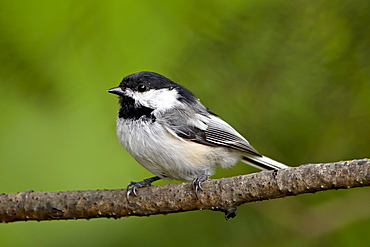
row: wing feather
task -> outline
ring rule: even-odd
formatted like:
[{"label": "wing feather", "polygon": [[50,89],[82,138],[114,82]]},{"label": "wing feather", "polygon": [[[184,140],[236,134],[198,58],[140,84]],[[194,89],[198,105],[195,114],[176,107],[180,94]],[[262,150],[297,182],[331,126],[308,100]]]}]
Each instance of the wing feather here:
[{"label": "wing feather", "polygon": [[232,127],[227,123],[217,116],[212,115],[207,125],[209,127],[205,131],[205,136],[207,141],[212,143],[216,143],[222,146],[241,151],[250,154],[261,156],[258,151],[253,148],[245,138],[241,135]]},{"label": "wing feather", "polygon": [[[177,118],[171,118],[171,114],[166,116],[167,122],[169,125],[170,131],[175,133],[180,138],[211,146],[220,146],[240,151],[249,155],[262,156],[249,143],[249,142],[232,127],[216,115],[208,114],[195,113],[191,116],[187,116],[188,121],[182,119],[181,122],[174,120]],[[182,112],[182,116],[186,116],[185,112]]]}]

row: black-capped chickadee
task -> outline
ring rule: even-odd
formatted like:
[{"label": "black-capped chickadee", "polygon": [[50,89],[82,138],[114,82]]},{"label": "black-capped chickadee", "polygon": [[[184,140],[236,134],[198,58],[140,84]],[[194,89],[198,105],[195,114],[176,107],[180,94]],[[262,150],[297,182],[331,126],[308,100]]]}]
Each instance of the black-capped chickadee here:
[{"label": "black-capped chickadee", "polygon": [[136,189],[145,186],[150,186],[152,182],[161,179],[171,179],[184,181],[192,180],[197,192],[201,187],[201,183],[214,173],[217,166],[227,168],[241,161],[262,170],[276,170],[289,167],[262,155],[252,147],[246,139],[227,123],[208,109],[186,88],[157,73],[145,71],[129,75],[124,78],[119,86],[108,90],[108,92],[119,96],[120,108],[116,122],[118,140],[122,145],[133,157],[136,161],[156,176],[137,182],[130,182],[128,186],[128,196],[132,193],[136,195]]}]

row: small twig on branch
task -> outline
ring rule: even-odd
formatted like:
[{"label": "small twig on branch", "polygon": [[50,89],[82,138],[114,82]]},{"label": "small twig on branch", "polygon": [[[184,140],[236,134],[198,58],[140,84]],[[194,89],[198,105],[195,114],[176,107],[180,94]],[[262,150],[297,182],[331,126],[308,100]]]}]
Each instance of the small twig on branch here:
[{"label": "small twig on branch", "polygon": [[130,196],[130,202],[126,198],[126,189],[77,191],[55,192],[40,192],[28,191],[6,194],[0,194],[0,223],[33,220],[86,219],[106,217],[117,218],[131,216],[146,216],[158,214],[164,214],[206,209],[225,212],[226,220],[235,216],[237,207],[245,203],[328,190],[370,186],[370,159],[362,159],[360,160],[345,161],[323,164],[309,164],[277,171],[268,171],[228,178],[209,180],[202,184],[203,190],[199,194],[198,200],[193,190],[191,183],[173,184],[146,187],[138,189],[138,197]]}]

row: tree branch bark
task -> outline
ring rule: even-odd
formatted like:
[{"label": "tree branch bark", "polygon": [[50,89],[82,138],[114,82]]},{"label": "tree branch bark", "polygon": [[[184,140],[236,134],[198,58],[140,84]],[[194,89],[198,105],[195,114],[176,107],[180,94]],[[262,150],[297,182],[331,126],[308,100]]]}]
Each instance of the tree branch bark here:
[{"label": "tree branch bark", "polygon": [[204,190],[200,192],[197,199],[191,183],[171,184],[139,188],[137,198],[131,194],[129,203],[126,198],[126,189],[77,191],[55,192],[42,192],[26,191],[0,195],[0,222],[5,223],[9,222],[33,220],[86,219],[106,217],[111,218],[116,218],[132,216],[146,216],[158,214],[164,214],[205,209],[224,212],[227,219],[235,216],[237,207],[245,203],[297,195],[307,193],[314,193],[320,191],[368,186],[370,185],[370,159],[360,159],[362,160],[343,161],[324,164],[309,164],[277,171],[266,171],[252,174],[220,179],[208,180],[201,184]]}]

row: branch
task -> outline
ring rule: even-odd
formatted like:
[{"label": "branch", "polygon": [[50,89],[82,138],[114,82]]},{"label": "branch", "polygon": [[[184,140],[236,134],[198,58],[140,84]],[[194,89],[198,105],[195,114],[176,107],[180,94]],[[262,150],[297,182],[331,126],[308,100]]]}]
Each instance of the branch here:
[{"label": "branch", "polygon": [[164,214],[205,209],[224,212],[227,219],[235,216],[237,207],[245,203],[315,192],[329,190],[368,186],[370,185],[370,159],[360,159],[362,160],[343,161],[324,164],[309,164],[277,171],[266,171],[252,174],[220,179],[208,180],[202,183],[203,190],[197,199],[191,183],[173,184],[146,187],[138,189],[138,197],[130,196],[130,202],[126,198],[126,189],[77,191],[55,192],[41,192],[27,191],[0,195],[0,223],[33,220],[85,219],[106,217],[118,218],[132,216],[146,216],[158,214]]}]

